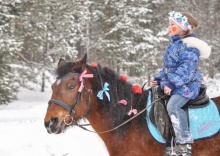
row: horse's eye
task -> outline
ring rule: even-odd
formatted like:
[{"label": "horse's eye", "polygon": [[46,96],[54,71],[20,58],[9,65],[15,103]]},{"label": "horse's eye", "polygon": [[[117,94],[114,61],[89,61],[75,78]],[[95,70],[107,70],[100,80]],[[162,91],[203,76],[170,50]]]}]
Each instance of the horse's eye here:
[{"label": "horse's eye", "polygon": [[71,90],[75,88],[76,84],[77,83],[75,83],[71,84],[68,88],[68,90]]}]

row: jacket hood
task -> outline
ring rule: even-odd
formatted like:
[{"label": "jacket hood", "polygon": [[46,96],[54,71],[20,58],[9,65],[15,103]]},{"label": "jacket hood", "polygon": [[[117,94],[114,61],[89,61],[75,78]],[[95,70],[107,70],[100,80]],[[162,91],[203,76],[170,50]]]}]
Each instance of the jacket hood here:
[{"label": "jacket hood", "polygon": [[210,56],[211,52],[211,47],[205,42],[195,37],[187,37],[182,39],[183,43],[184,43],[188,46],[186,47],[190,47],[197,48],[198,49],[200,53],[200,57],[203,58],[208,58]]}]

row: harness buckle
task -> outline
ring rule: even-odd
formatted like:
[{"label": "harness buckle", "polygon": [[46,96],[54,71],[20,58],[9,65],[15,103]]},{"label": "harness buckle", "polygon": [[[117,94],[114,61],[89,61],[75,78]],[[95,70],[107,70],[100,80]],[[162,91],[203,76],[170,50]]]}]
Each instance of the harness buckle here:
[{"label": "harness buckle", "polygon": [[[73,117],[71,115],[67,115],[65,116],[63,122],[64,120],[65,125],[71,125],[73,122]],[[67,123],[69,122],[66,122],[66,118],[69,117],[71,118],[71,122]]]}]

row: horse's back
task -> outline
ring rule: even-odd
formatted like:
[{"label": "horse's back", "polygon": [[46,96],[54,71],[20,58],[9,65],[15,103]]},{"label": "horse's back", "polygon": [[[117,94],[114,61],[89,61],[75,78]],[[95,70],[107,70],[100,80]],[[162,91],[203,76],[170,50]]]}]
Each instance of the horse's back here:
[{"label": "horse's back", "polygon": [[[211,156],[209,155],[215,156],[219,156],[220,154],[220,145],[219,147],[220,139],[220,133],[219,133],[215,135],[214,136],[209,138],[196,141],[195,142],[193,145],[193,156]],[[220,108],[220,96],[214,98],[210,98],[215,102],[218,107],[219,110]]]},{"label": "horse's back", "polygon": [[216,103],[216,106],[217,104],[219,109],[220,107],[220,96],[214,98],[210,98]]}]

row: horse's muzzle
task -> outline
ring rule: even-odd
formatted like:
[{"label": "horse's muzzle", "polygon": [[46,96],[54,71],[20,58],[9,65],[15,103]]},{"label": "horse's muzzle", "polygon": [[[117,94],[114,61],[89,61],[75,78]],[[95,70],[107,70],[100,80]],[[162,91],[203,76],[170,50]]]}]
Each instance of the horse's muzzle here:
[{"label": "horse's muzzle", "polygon": [[52,120],[46,121],[44,123],[45,127],[47,130],[47,132],[51,134],[52,133],[56,133],[57,134],[61,133],[63,128],[62,127],[62,126],[59,122],[58,118],[56,117],[54,118],[50,119]]}]

